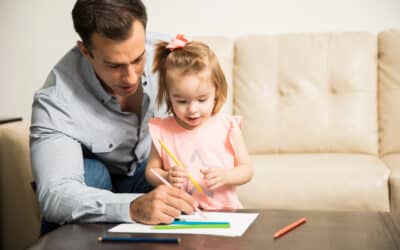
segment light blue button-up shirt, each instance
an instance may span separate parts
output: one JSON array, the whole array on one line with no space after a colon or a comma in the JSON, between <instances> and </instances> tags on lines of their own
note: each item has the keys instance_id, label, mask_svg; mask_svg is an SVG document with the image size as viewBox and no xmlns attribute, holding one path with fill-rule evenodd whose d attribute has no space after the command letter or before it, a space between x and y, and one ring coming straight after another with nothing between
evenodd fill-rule
<instances>
[{"instance_id":1,"label":"light blue button-up shirt","mask_svg":"<svg viewBox=\"0 0 400 250\"><path fill-rule=\"evenodd\" d=\"M34 176L37 186L37 195L42 213L45 219L52 222L63 223L76 221L85 222L124 222L131 221L129 213L129 203L141 194L119 194L86 186L84 182L83 148L93 154L106 164L111 173L133 175L137 164L147 159L151 146L151 140L148 130L148 120L154 116L165 116L165 107L159 108L155 102L157 91L157 78L151 72L151 67L154 54L154 45L157 41L169 39L169 37L157 34L148 33L146 39L146 56L147 60L144 73L141 80L144 93L142 105L142 118L131 112L122 112L117 99L106 92L97 78L90 62L84 58L77 47L69 51L56 65L50 73L43 87L35 93L30 131L31 162Z\"/></svg>"}]
</instances>

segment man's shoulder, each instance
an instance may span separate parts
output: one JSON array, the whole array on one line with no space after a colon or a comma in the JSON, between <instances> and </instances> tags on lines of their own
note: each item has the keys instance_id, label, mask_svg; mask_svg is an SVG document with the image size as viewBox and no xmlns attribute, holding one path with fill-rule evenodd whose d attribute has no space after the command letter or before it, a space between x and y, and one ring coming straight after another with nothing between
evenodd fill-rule
<instances>
[{"instance_id":1,"label":"man's shoulder","mask_svg":"<svg viewBox=\"0 0 400 250\"><path fill-rule=\"evenodd\" d=\"M75 46L66 53L56 64L53 69L54 70L58 71L63 74L74 75L82 73L82 72L86 65L85 64L85 59L77 46Z\"/></svg>"},{"instance_id":2,"label":"man's shoulder","mask_svg":"<svg viewBox=\"0 0 400 250\"><path fill-rule=\"evenodd\" d=\"M83 86L82 82L87 81L84 79L88 79L88 72L86 63L78 48L77 47L73 47L59 60L51 70L41 88L36 91L34 96L34 100L38 100L43 98L47 99L52 100L53 104L58 103L62 103L66 101L69 97L73 96L73 91L79 91Z\"/></svg>"},{"instance_id":3,"label":"man's shoulder","mask_svg":"<svg viewBox=\"0 0 400 250\"><path fill-rule=\"evenodd\" d=\"M55 65L51 70L46 79L43 86L37 92L42 92L52 87L56 87L58 85L65 84L69 84L78 82L82 79L84 74L86 70L84 68L85 66L84 59L78 48L75 46L66 53Z\"/></svg>"}]
</instances>

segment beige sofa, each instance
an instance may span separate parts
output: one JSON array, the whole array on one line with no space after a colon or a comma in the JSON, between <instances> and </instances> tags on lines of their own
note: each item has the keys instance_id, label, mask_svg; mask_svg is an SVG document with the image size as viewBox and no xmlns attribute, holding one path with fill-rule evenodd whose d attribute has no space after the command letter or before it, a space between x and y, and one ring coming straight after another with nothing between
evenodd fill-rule
<instances>
[{"instance_id":1,"label":"beige sofa","mask_svg":"<svg viewBox=\"0 0 400 250\"><path fill-rule=\"evenodd\" d=\"M242 37L235 40L219 37L207 37L197 38L210 44L216 52L231 85L229 99L223 110L244 116L244 135L254 163L255 175L251 182L239 188L239 195L245 207L252 208L385 211L400 209L400 30L389 30L376 35L363 32L291 34L281 35L262 35ZM20 249L34 242L38 234L39 224L39 210L29 184L32 179L29 163L28 126L25 122L0 125L1 207L1 225L2 249Z\"/></svg>"}]
</instances>

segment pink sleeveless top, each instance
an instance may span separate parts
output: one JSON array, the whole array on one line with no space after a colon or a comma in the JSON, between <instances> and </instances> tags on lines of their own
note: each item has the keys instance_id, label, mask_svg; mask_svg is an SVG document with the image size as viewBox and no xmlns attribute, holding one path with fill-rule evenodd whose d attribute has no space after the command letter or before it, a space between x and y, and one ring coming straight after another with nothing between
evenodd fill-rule
<instances>
[{"instance_id":1,"label":"pink sleeveless top","mask_svg":"<svg viewBox=\"0 0 400 250\"><path fill-rule=\"evenodd\" d=\"M200 169L210 167L220 167L229 169L234 168L234 161L235 149L231 142L231 135L232 129L241 129L242 118L238 116L233 116L219 113L213 116L204 124L199 127L192 130L188 130L180 126L172 116L163 119L159 118L150 119L149 127L153 142L163 162L163 167L167 172L171 166L177 166L162 148L159 142L160 138L170 150L182 163L195 180L199 183L205 193L199 193L189 181L185 185L186 189L199 203L200 208L207 210L232 209L236 209L243 208L236 194L234 186L225 186L212 190L208 190L205 185Z\"/></svg>"}]
</instances>

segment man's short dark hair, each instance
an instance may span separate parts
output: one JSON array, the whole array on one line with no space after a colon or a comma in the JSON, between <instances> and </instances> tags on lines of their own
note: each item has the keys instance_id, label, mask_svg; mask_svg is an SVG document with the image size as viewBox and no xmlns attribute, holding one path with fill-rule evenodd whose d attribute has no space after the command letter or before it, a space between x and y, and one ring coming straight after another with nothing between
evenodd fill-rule
<instances>
[{"instance_id":1,"label":"man's short dark hair","mask_svg":"<svg viewBox=\"0 0 400 250\"><path fill-rule=\"evenodd\" d=\"M77 0L72 11L73 24L76 31L79 35L85 47L90 50L91 46L91 37L94 32L98 33L112 40L122 40L126 39L131 35L130 32L133 21L139 21L143 26L145 30L147 22L147 16L146 9L141 0Z\"/></svg>"}]
</instances>

